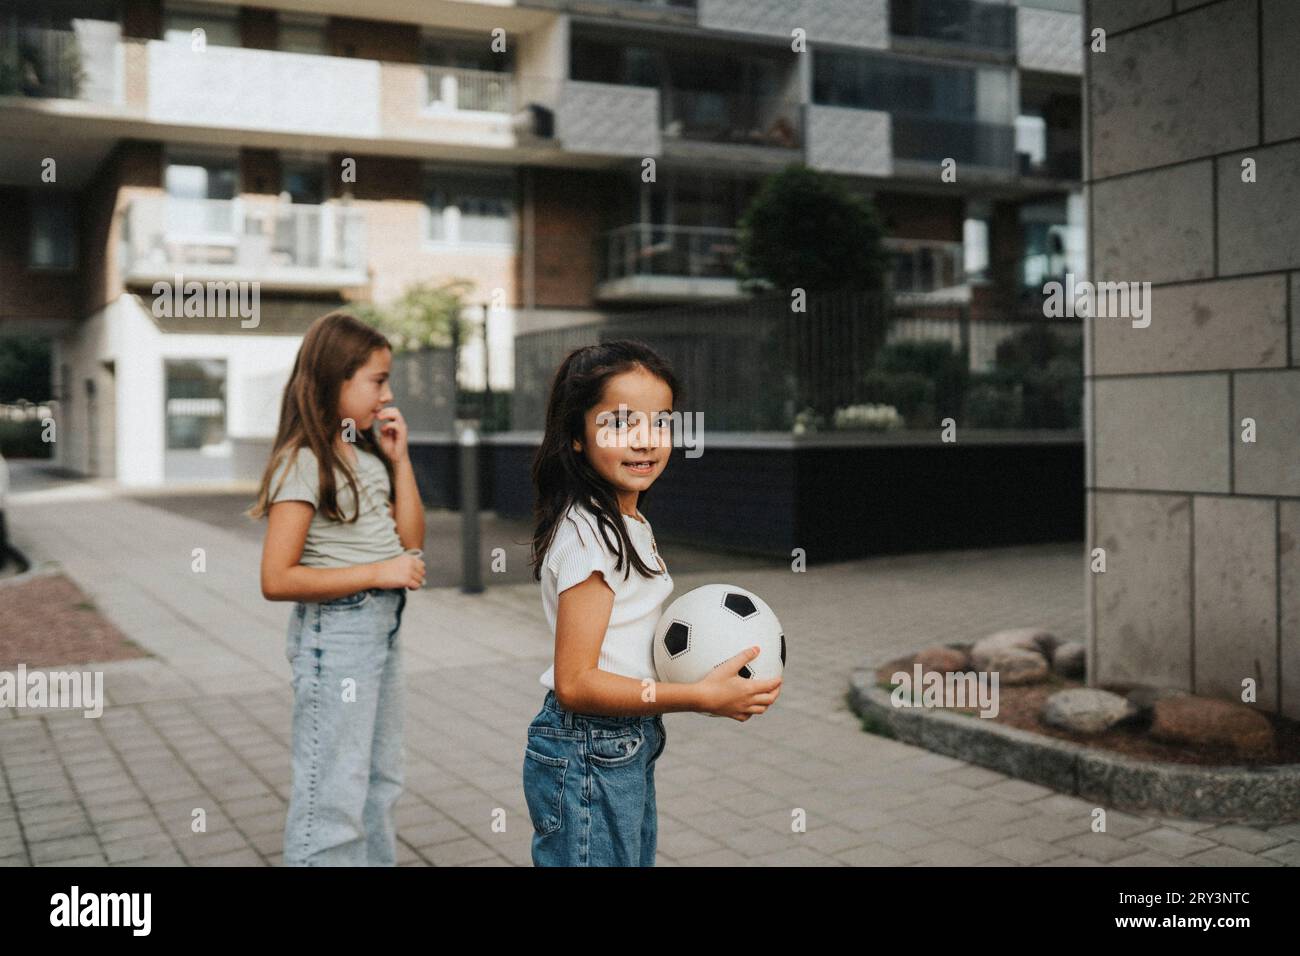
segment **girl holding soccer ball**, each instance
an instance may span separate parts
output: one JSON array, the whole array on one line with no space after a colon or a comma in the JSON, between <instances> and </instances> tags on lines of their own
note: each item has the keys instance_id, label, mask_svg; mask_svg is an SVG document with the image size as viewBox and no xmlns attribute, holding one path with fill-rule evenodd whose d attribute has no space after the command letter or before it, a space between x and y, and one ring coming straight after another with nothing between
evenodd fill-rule
<instances>
[{"instance_id":1,"label":"girl holding soccer ball","mask_svg":"<svg viewBox=\"0 0 1300 956\"><path fill-rule=\"evenodd\" d=\"M653 768L667 741L661 713L693 711L745 720L766 710L779 696L781 679L747 679L738 673L759 654L756 646L739 653L693 684L657 682L652 645L663 602L674 587L647 520L639 511L639 501L665 468L671 448L670 416L679 385L669 365L645 344L616 340L569 353L557 371L548 401L545 434L531 470L536 492L532 563L555 644L553 663L539 678L547 690L542 707L528 728L523 770L525 796L533 828L532 857L535 865L654 865L657 829Z\"/></svg>"}]
</instances>

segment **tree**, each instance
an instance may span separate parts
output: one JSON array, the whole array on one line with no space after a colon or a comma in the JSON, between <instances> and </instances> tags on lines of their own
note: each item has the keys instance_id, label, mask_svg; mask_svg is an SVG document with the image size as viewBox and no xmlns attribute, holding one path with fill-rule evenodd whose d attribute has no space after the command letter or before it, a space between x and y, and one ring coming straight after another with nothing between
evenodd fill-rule
<instances>
[{"instance_id":1,"label":"tree","mask_svg":"<svg viewBox=\"0 0 1300 956\"><path fill-rule=\"evenodd\" d=\"M809 292L842 288L881 289L888 259L881 245L883 229L876 211L868 201L850 192L835 178L800 165L792 165L767 179L740 221L738 272L747 289L754 290L768 284L784 292L799 287Z\"/></svg>"},{"instance_id":2,"label":"tree","mask_svg":"<svg viewBox=\"0 0 1300 956\"><path fill-rule=\"evenodd\" d=\"M401 296L383 305L364 303L355 305L351 310L360 319L375 327L387 337L396 353L427 348L450 348L454 340L456 323L460 322L459 335L461 342L469 336L470 323L461 318L465 298L474 286L469 280L453 279L436 286L430 282L417 283L407 287Z\"/></svg>"}]
</instances>

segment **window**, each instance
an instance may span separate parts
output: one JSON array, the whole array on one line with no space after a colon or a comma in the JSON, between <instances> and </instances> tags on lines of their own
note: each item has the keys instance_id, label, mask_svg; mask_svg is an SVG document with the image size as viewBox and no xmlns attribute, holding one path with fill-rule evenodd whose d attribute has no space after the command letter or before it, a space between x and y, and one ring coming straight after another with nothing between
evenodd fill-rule
<instances>
[{"instance_id":1,"label":"window","mask_svg":"<svg viewBox=\"0 0 1300 956\"><path fill-rule=\"evenodd\" d=\"M164 360L166 391L165 417L167 450L210 450L221 449L225 441L226 361L217 359Z\"/></svg>"},{"instance_id":2,"label":"window","mask_svg":"<svg viewBox=\"0 0 1300 956\"><path fill-rule=\"evenodd\" d=\"M207 46L238 47L242 44L235 10L194 6L169 6L164 16L164 39L169 42L188 45L192 42L193 30L200 28L204 30Z\"/></svg>"},{"instance_id":3,"label":"window","mask_svg":"<svg viewBox=\"0 0 1300 956\"><path fill-rule=\"evenodd\" d=\"M165 186L168 197L167 208L167 230L173 234L234 236L237 232L236 214L237 170L234 158L214 158L176 154L169 156L165 174Z\"/></svg>"},{"instance_id":4,"label":"window","mask_svg":"<svg viewBox=\"0 0 1300 956\"><path fill-rule=\"evenodd\" d=\"M327 53L325 21L323 17L318 17L280 12L278 32L279 36L278 45L281 52L323 55Z\"/></svg>"},{"instance_id":5,"label":"window","mask_svg":"<svg viewBox=\"0 0 1300 956\"><path fill-rule=\"evenodd\" d=\"M284 160L281 167L281 194L288 194L291 203L319 205L325 200L325 166L320 162Z\"/></svg>"},{"instance_id":6,"label":"window","mask_svg":"<svg viewBox=\"0 0 1300 956\"><path fill-rule=\"evenodd\" d=\"M73 197L68 193L32 192L31 206L28 266L34 269L66 270L75 267L77 238L75 224L75 208Z\"/></svg>"},{"instance_id":7,"label":"window","mask_svg":"<svg viewBox=\"0 0 1300 956\"><path fill-rule=\"evenodd\" d=\"M813 99L816 104L843 106L897 113L978 120L984 122L1010 124L1013 120L1013 71L1007 69L961 67L866 54L829 51L816 54L813 72Z\"/></svg>"},{"instance_id":8,"label":"window","mask_svg":"<svg viewBox=\"0 0 1300 956\"><path fill-rule=\"evenodd\" d=\"M426 240L437 243L457 244L466 243L513 246L514 226L513 183L510 179L432 173L428 177L425 195L430 217Z\"/></svg>"}]
</instances>

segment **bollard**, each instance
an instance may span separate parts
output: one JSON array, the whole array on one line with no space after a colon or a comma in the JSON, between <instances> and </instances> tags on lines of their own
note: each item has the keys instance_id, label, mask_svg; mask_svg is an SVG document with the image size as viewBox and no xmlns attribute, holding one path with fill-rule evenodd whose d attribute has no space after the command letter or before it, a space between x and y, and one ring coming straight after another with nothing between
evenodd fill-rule
<instances>
[{"instance_id":1,"label":"bollard","mask_svg":"<svg viewBox=\"0 0 1300 956\"><path fill-rule=\"evenodd\" d=\"M479 593L483 591L480 562L479 493L478 444L479 440L475 424L467 424L462 429L459 439L460 507L462 523L462 593Z\"/></svg>"}]
</instances>

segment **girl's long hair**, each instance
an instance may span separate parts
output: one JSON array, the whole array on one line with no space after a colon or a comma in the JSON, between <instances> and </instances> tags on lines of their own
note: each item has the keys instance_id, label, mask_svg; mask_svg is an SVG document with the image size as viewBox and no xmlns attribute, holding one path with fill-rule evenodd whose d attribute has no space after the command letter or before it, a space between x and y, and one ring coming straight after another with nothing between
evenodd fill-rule
<instances>
[{"instance_id":1,"label":"girl's long hair","mask_svg":"<svg viewBox=\"0 0 1300 956\"><path fill-rule=\"evenodd\" d=\"M547 404L544 437L532 464L532 478L535 490L534 525L531 554L534 580L540 580L541 568L560 521L571 505L581 504L596 516L599 531L607 547L617 556L616 570L622 570L626 579L633 565L642 576L652 577L660 572L647 566L633 546L619 507L616 491L589 463L584 452L572 449L575 439L586 445L586 415L601 400L607 381L613 376L640 367L664 381L672 391L674 403L679 401L680 385L670 365L649 346L634 340L617 340L574 350L562 361L554 377Z\"/></svg>"},{"instance_id":2,"label":"girl's long hair","mask_svg":"<svg viewBox=\"0 0 1300 956\"><path fill-rule=\"evenodd\" d=\"M338 413L341 387L369 358L374 351L391 346L382 334L344 311L333 311L316 319L304 336L282 399L278 430L254 506L247 512L254 517L264 517L285 476L273 490L269 485L278 467L304 447L314 452L319 468L318 511L335 521L355 522L361 510L358 482L351 466L336 452L336 439L343 425ZM389 475L390 501L395 487L393 466L368 429L357 429L354 444L381 459ZM339 510L335 471L341 467L357 505L353 515L345 518Z\"/></svg>"}]
</instances>

